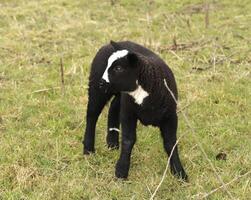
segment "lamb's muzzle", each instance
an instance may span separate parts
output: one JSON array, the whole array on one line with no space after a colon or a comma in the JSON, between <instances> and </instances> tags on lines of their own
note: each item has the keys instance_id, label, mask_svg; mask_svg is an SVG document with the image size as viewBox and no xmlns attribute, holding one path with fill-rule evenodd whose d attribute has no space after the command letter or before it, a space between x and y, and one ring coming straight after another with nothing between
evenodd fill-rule
<instances>
[{"instance_id":1,"label":"lamb's muzzle","mask_svg":"<svg viewBox=\"0 0 251 200\"><path fill-rule=\"evenodd\" d=\"M101 90L105 92L103 93L107 93L109 87L109 83L107 82L103 79L101 79L98 85L99 89L101 89Z\"/></svg>"}]
</instances>

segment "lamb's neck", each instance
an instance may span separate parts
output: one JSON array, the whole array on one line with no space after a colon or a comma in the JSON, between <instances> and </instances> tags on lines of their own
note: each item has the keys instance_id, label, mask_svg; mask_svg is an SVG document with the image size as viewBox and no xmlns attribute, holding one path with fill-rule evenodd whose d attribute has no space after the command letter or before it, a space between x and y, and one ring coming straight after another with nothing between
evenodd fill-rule
<instances>
[{"instance_id":1,"label":"lamb's neck","mask_svg":"<svg viewBox=\"0 0 251 200\"><path fill-rule=\"evenodd\" d=\"M155 86L159 85L158 84L158 82L159 76L158 78L158 73L156 73L156 69L153 67L149 65L145 65L147 66L142 66L141 69L138 82L139 82L139 86L140 85L149 93L158 92L155 90L159 88Z\"/></svg>"},{"instance_id":2,"label":"lamb's neck","mask_svg":"<svg viewBox=\"0 0 251 200\"><path fill-rule=\"evenodd\" d=\"M151 94L157 93L159 92L158 89L160 89L159 85L159 80L158 73L156 73L156 69L153 67L146 64L147 65L141 66L140 74L138 79L136 82L136 89L133 91L127 93L134 98L136 104L141 105L145 99L146 98Z\"/></svg>"}]
</instances>

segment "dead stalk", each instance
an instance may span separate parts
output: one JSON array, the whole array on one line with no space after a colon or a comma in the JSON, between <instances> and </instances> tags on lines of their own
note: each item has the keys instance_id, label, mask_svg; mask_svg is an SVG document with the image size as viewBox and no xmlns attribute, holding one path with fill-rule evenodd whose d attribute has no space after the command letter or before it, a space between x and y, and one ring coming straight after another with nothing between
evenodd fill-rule
<instances>
[{"instance_id":1,"label":"dead stalk","mask_svg":"<svg viewBox=\"0 0 251 200\"><path fill-rule=\"evenodd\" d=\"M181 112L183 116L188 127L189 127L193 134L192 134L196 141L196 142L198 145L203 154L210 165L210 166L214 172L218 180L222 185L222 187L226 192L230 198L230 199L234 199L234 198L230 192L228 190L225 183L223 181L221 177L218 173L211 161L208 157L204 149L195 136L195 131L193 127L191 125L185 113L184 113L182 109L180 112ZM168 167L170 160L169 160L172 154L175 147L178 143L181 137L185 135L183 134L177 141L173 148L170 156L167 163L166 168L164 172L160 182L156 188L153 194L151 195L150 200L153 200L156 194L160 187L163 182L167 172ZM169 88L165 79L164 78L164 83L167 89L170 93L172 97L176 103L176 104L178 103L173 93L170 88Z\"/></svg>"},{"instance_id":2,"label":"dead stalk","mask_svg":"<svg viewBox=\"0 0 251 200\"><path fill-rule=\"evenodd\" d=\"M64 75L63 60L64 59L60 58L60 68L61 82L61 91L64 96L65 93L65 86Z\"/></svg>"},{"instance_id":3,"label":"dead stalk","mask_svg":"<svg viewBox=\"0 0 251 200\"><path fill-rule=\"evenodd\" d=\"M201 197L198 198L200 199L205 199L212 194L216 192L224 187L224 185L222 185L220 187L216 188L205 194ZM242 175L236 177L227 183L226 182L225 186L227 186L240 179L241 178L245 177L246 176L251 173L251 171L248 172ZM201 194L198 194L193 197L196 197L200 195Z\"/></svg>"},{"instance_id":4,"label":"dead stalk","mask_svg":"<svg viewBox=\"0 0 251 200\"><path fill-rule=\"evenodd\" d=\"M205 27L208 28L209 26L209 4L210 3L206 2L205 7Z\"/></svg>"}]
</instances>

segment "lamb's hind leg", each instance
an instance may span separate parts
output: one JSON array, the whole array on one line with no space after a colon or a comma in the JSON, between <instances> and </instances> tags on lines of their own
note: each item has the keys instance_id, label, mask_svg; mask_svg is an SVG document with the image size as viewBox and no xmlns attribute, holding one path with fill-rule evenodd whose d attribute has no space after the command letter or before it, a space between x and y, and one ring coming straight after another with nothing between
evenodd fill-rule
<instances>
[{"instance_id":1,"label":"lamb's hind leg","mask_svg":"<svg viewBox=\"0 0 251 200\"><path fill-rule=\"evenodd\" d=\"M90 88L89 89L89 99L87 107L86 123L86 127L84 136L83 145L84 145L83 152L85 154L93 153L95 151L94 147L95 139L95 135L96 123L101 112L106 103L111 97L112 95L101 91L94 87Z\"/></svg>"},{"instance_id":2,"label":"lamb's hind leg","mask_svg":"<svg viewBox=\"0 0 251 200\"><path fill-rule=\"evenodd\" d=\"M175 146L177 138L176 140L176 138L177 126L178 122L176 113L170 116L169 116L167 120L163 121L160 127L161 133L163 139L164 147L169 157L170 156L171 156L170 161L170 166L172 174L173 174L187 181L188 178L184 170L179 157L178 151L178 147L177 145Z\"/></svg>"},{"instance_id":3,"label":"lamb's hind leg","mask_svg":"<svg viewBox=\"0 0 251 200\"><path fill-rule=\"evenodd\" d=\"M120 121L119 117L120 113L120 94L116 95L118 96L115 96L110 105L109 111L108 118L107 142L108 148L117 149L119 148L119 129Z\"/></svg>"}]
</instances>

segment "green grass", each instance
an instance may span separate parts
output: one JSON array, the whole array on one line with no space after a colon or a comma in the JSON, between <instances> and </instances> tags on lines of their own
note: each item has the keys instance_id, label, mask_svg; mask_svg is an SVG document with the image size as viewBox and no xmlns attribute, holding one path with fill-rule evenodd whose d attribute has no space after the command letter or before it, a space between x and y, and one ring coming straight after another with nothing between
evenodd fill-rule
<instances>
[{"instance_id":1,"label":"green grass","mask_svg":"<svg viewBox=\"0 0 251 200\"><path fill-rule=\"evenodd\" d=\"M127 181L115 180L114 175L114 167L119 155L119 151L111 151L106 148L105 139L106 135L107 107L103 112L97 125L96 154L86 157L82 156L82 136L85 125L84 117L86 112L88 75L91 61L99 47L111 40L132 40L150 48L160 55L171 67L176 77L179 91L179 107L183 109L196 132L194 136L180 113L178 135L185 134L180 143L180 154L190 180L187 184L178 182L169 172L156 196L156 199L196 199L221 186L208 162L198 146L199 141L208 156L225 183L250 171L251 161L251 78L250 74L251 60L251 4L249 0L235 1L226 0L220 1L208 1L210 5L209 16L209 27L205 27L204 1L195 0L173 1L158 0L148 1L118 0L111 6L112 1L46 0L0 0L0 199L145 199L149 199L161 178L167 162L158 130L138 124L138 140L133 152L130 174ZM234 198L246 200L251 196L251 178L250 174L238 179L227 187ZM65 70L65 95L62 95L60 87L60 60L62 56ZM209 199L231 199L222 188L207 198ZM216 155L221 152L227 153L227 161L216 160ZM170 50L175 40L178 45L185 44L187 48Z\"/></svg>"}]
</instances>

